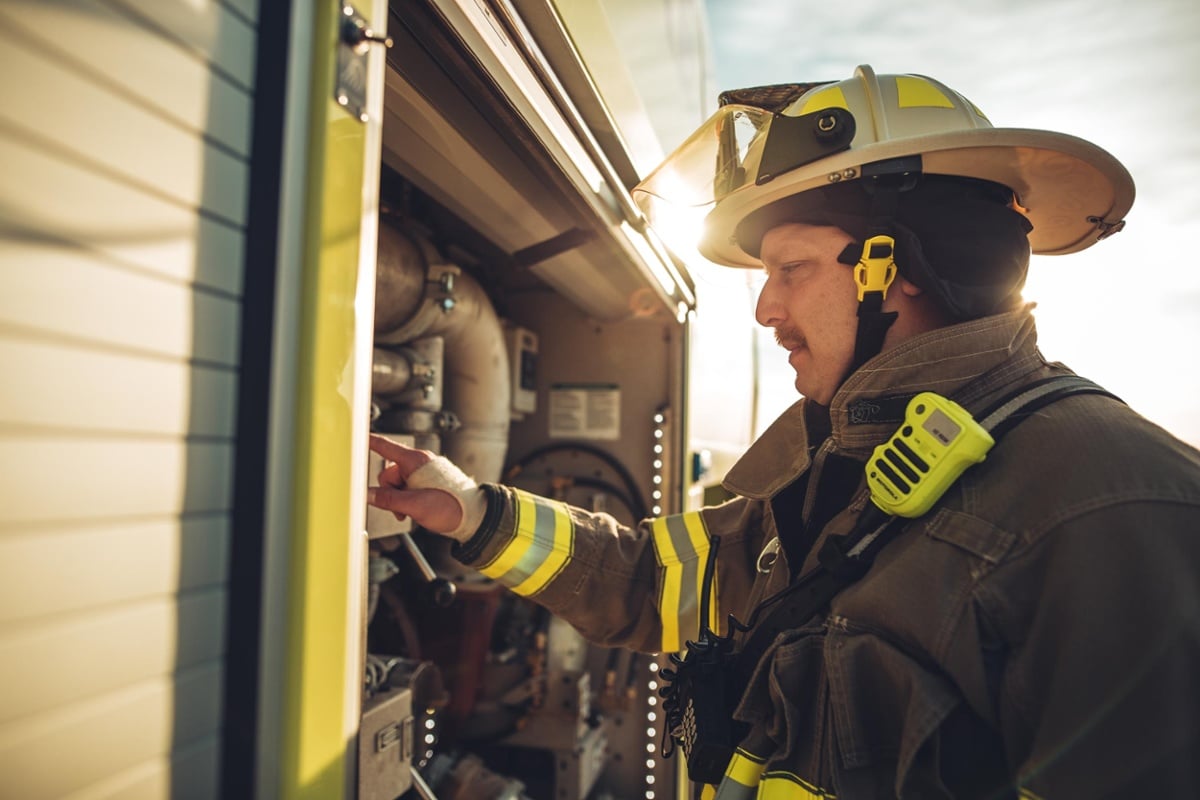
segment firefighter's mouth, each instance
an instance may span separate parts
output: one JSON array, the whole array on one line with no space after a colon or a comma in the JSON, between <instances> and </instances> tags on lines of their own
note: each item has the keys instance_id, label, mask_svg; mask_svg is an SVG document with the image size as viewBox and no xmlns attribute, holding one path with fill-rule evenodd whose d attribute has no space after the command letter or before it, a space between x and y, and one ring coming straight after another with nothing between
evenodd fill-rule
<instances>
[{"instance_id":1,"label":"firefighter's mouth","mask_svg":"<svg viewBox=\"0 0 1200 800\"><path fill-rule=\"evenodd\" d=\"M792 356L798 351L806 348L806 340L804 336L794 331L781 331L777 330L775 333L775 341Z\"/></svg>"}]
</instances>

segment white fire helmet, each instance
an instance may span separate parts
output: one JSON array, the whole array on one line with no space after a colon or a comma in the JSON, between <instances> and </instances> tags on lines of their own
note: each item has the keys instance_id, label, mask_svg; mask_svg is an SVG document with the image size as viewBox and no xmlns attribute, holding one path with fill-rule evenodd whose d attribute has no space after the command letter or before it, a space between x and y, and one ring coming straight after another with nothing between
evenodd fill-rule
<instances>
[{"instance_id":1,"label":"white fire helmet","mask_svg":"<svg viewBox=\"0 0 1200 800\"><path fill-rule=\"evenodd\" d=\"M1134 197L1133 179L1119 161L1096 145L1070 135L1031 129L997 128L966 98L934 79L917 75L876 75L869 66L858 66L853 77L840 82L788 85L730 92L722 96L723 106L632 191L652 228L677 252L684 254L688 246L672 240L671 222L681 214L704 217L699 252L713 262L729 266L760 267L760 261L740 245L735 229L748 215L778 200L820 187L869 178L880 172L906 171L981 179L1007 186L1014 194L1013 206L1033 224L1028 238L1034 254L1062 254L1080 251L1122 228Z\"/></svg>"}]
</instances>

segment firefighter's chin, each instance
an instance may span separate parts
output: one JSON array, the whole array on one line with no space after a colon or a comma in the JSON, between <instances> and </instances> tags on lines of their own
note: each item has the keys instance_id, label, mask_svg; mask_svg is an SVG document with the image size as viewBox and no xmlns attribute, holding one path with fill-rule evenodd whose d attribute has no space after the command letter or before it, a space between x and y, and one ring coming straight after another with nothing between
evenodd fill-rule
<instances>
[{"instance_id":1,"label":"firefighter's chin","mask_svg":"<svg viewBox=\"0 0 1200 800\"><path fill-rule=\"evenodd\" d=\"M811 353L803 344L788 350L788 362L795 373L794 385L798 393L804 396L810 396L815 387L812 385L813 379L811 371Z\"/></svg>"},{"instance_id":2,"label":"firefighter's chin","mask_svg":"<svg viewBox=\"0 0 1200 800\"><path fill-rule=\"evenodd\" d=\"M828 380L823 379L823 373L814 362L812 353L804 344L789 350L788 362L795 372L794 387L799 394L818 404L829 405L837 389L837 385L830 385Z\"/></svg>"}]
</instances>

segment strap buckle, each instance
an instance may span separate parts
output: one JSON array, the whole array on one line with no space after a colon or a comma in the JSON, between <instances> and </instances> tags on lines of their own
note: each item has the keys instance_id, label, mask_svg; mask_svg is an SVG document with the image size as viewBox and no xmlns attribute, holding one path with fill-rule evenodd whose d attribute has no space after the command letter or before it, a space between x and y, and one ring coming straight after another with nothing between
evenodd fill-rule
<instances>
[{"instance_id":1,"label":"strap buckle","mask_svg":"<svg viewBox=\"0 0 1200 800\"><path fill-rule=\"evenodd\" d=\"M886 299L886 294L896 275L897 269L894 260L895 239L887 235L876 235L866 239L860 259L854 269L854 275L857 288L857 300L862 303L867 292L880 292L882 299Z\"/></svg>"}]
</instances>

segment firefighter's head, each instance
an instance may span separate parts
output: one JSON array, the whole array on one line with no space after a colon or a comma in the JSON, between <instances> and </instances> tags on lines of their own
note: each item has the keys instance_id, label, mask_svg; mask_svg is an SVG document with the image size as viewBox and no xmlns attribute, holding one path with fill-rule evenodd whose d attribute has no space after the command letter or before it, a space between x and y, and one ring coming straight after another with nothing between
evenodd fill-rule
<instances>
[{"instance_id":1,"label":"firefighter's head","mask_svg":"<svg viewBox=\"0 0 1200 800\"><path fill-rule=\"evenodd\" d=\"M1018 304L1030 253L1059 254L1081 250L1119 229L1133 201L1133 181L1122 165L1102 149L1075 137L1046 131L996 128L964 97L933 79L914 75L876 75L865 65L846 81L764 87L723 93L720 110L633 191L651 224L662 232L682 207L705 213L699 253L722 265L772 269L783 239L806 236L833 248L838 231L845 241L831 258L842 265L840 274L830 269L830 288L841 286L821 310L848 309L852 349L846 367L849 371L911 331L1004 311ZM781 329L763 318L770 296L760 302L759 321Z\"/></svg>"},{"instance_id":2,"label":"firefighter's head","mask_svg":"<svg viewBox=\"0 0 1200 800\"><path fill-rule=\"evenodd\" d=\"M897 193L888 225L874 218L870 210L875 201L857 181L819 188L774 202L748 215L736 228L740 248L760 261L766 276L755 313L759 323L774 330L779 343L788 350L799 393L827 405L845 377L865 359L921 333L959 321L1017 308L1029 260L1028 220L1009 206L1013 193L994 183L967 178L923 175L912 188ZM852 267L860 271L866 241L879 242L874 236L890 237L896 269L888 276L886 263L881 265L888 284L863 315L856 289ZM860 328L863 320L876 328Z\"/></svg>"}]
</instances>

